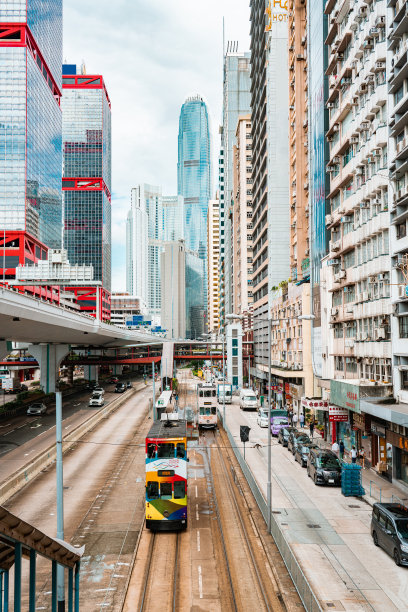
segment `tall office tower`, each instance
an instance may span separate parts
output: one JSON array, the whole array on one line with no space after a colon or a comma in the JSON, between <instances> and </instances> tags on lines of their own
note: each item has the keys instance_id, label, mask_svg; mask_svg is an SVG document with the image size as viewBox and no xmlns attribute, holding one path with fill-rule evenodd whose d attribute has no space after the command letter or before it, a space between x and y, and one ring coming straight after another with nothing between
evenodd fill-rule
<instances>
[{"instance_id":1,"label":"tall office tower","mask_svg":"<svg viewBox=\"0 0 408 612\"><path fill-rule=\"evenodd\" d=\"M261 0L251 0L251 106L252 128L252 195L253 215L252 219L254 340L254 355L258 375L266 378L265 369L268 359L267 324L270 308L269 300L273 297L272 288L289 278L289 209L288 92L288 72L287 68L288 50L288 11L278 3L268 7L269 21L265 20L265 2Z\"/></svg>"},{"instance_id":2,"label":"tall office tower","mask_svg":"<svg viewBox=\"0 0 408 612\"><path fill-rule=\"evenodd\" d=\"M94 279L102 283L104 301L109 303L111 287L111 105L102 75L93 75L77 74L76 65L63 65L63 93L62 104L63 118L63 175L62 184L64 204L64 245L71 263L94 265ZM90 290L89 302L95 301L95 297Z\"/></svg>"},{"instance_id":3,"label":"tall office tower","mask_svg":"<svg viewBox=\"0 0 408 612\"><path fill-rule=\"evenodd\" d=\"M224 182L225 178L224 155L223 147L220 150L218 161L218 176L219 198L220 222L220 250L218 270L219 300L219 328L221 332L224 330L225 316L225 292L224 265L225 243L225 200L224 198L225 186ZM220 127L220 133L222 133L222 127Z\"/></svg>"},{"instance_id":4,"label":"tall office tower","mask_svg":"<svg viewBox=\"0 0 408 612\"><path fill-rule=\"evenodd\" d=\"M211 196L211 145L209 121L207 107L202 97L198 95L189 98L182 104L179 120L178 149L178 194L184 197L184 233L187 249L197 252L199 256L204 262L204 275L202 279L202 293L204 297L203 307L206 308L206 283L207 255L206 238L208 202Z\"/></svg>"},{"instance_id":5,"label":"tall office tower","mask_svg":"<svg viewBox=\"0 0 408 612\"><path fill-rule=\"evenodd\" d=\"M326 168L329 158L328 144L325 135L328 129L328 113L326 107L328 92L328 81L325 72L327 68L327 48L325 44L327 33L327 16L324 12L324 8L327 3L323 0L307 0L307 22L308 32L307 37L308 91L309 96L308 121L309 140L308 145L309 171L309 199L310 277L314 319L312 329L312 356L314 375L322 377L322 336L324 332L321 322L320 287L320 276L321 260L328 253L329 233L326 228L325 216L329 209L327 198L329 191L329 180Z\"/></svg>"},{"instance_id":6,"label":"tall office tower","mask_svg":"<svg viewBox=\"0 0 408 612\"><path fill-rule=\"evenodd\" d=\"M388 78L389 86L389 105L388 114L390 130L390 139L388 156L391 182L390 187L391 215L390 242L392 246L393 266L391 292L397 316L392 318L393 361L394 369L393 374L394 394L400 402L408 403L408 310L406 298L406 285L408 285L408 250L406 213L408 209L408 113L408 88L406 79L402 81L402 76L407 74L408 64L407 48L408 28L405 3L393 1L388 3L393 18L390 22ZM396 476L408 480L407 460L404 460L405 468ZM395 452L401 456L401 449ZM382 22L380 17L377 28Z\"/></svg>"},{"instance_id":7,"label":"tall office tower","mask_svg":"<svg viewBox=\"0 0 408 612\"><path fill-rule=\"evenodd\" d=\"M390 323L392 308L390 297L389 213L388 204L387 142L388 138L387 115L387 82L385 65L387 52L385 24L386 2L367 4L360 0L349 11L341 12L342 4L340 0L325 6L330 24L326 39L330 52L327 70L329 77L329 91L327 101L329 112L329 127L326 135L330 145L330 178L329 197L330 213L325 220L330 232L329 256L325 261L325 299L332 327L329 331L334 374L330 384L330 404L348 410L348 423L361 423L360 415L354 419L353 412L379 414L360 398L364 396L380 396L388 393L391 382L391 352ZM349 435L350 443L366 446L357 430ZM338 423L332 436L348 434L345 423ZM348 393L354 393L355 402L347 402Z\"/></svg>"},{"instance_id":8,"label":"tall office tower","mask_svg":"<svg viewBox=\"0 0 408 612\"><path fill-rule=\"evenodd\" d=\"M160 323L161 309L161 285L160 262L160 255L163 249L163 221L162 192L160 186L153 186L146 184L138 185L139 196L144 202L144 206L148 216L148 297L147 301L149 312L155 324Z\"/></svg>"},{"instance_id":9,"label":"tall office tower","mask_svg":"<svg viewBox=\"0 0 408 612\"><path fill-rule=\"evenodd\" d=\"M205 323L204 296L204 285L202 281L204 277L204 260L199 257L197 253L186 249L185 287L186 289L185 295L186 315L186 338L195 339L201 337L205 330Z\"/></svg>"},{"instance_id":10,"label":"tall office tower","mask_svg":"<svg viewBox=\"0 0 408 612\"><path fill-rule=\"evenodd\" d=\"M180 241L165 242L164 249L161 253L161 294L166 297L161 301L161 327L167 331L167 337L172 338L186 338L186 257L184 241Z\"/></svg>"},{"instance_id":11,"label":"tall office tower","mask_svg":"<svg viewBox=\"0 0 408 612\"><path fill-rule=\"evenodd\" d=\"M293 281L306 280L310 279L309 221L309 200L308 196L309 184L308 159L308 95L307 72L307 35L306 4L304 0L288 0L289 19L288 23L289 29L289 129L290 151L290 173L289 177L290 189L290 274Z\"/></svg>"},{"instance_id":12,"label":"tall office tower","mask_svg":"<svg viewBox=\"0 0 408 612\"><path fill-rule=\"evenodd\" d=\"M219 326L219 279L218 275L219 269L220 241L220 212L219 199L209 201L207 223L207 250L208 248L207 295L208 329L209 333L217 333Z\"/></svg>"},{"instance_id":13,"label":"tall office tower","mask_svg":"<svg viewBox=\"0 0 408 612\"><path fill-rule=\"evenodd\" d=\"M1 273L7 279L15 279L15 268L20 264L34 263L47 257L47 248L60 248L62 235L61 169L62 165L61 128L62 122L60 105L61 91L62 38L62 0L20 0L11 2L6 0L0 3L0 242L0 259ZM3 255L6 259L3 271Z\"/></svg>"},{"instance_id":14,"label":"tall office tower","mask_svg":"<svg viewBox=\"0 0 408 612\"><path fill-rule=\"evenodd\" d=\"M126 287L127 291L130 295L139 297L146 305L148 301L148 215L146 209L146 204L141 187L131 189L131 208L127 215L126 234Z\"/></svg>"},{"instance_id":15,"label":"tall office tower","mask_svg":"<svg viewBox=\"0 0 408 612\"><path fill-rule=\"evenodd\" d=\"M225 313L228 314L234 312L233 295L233 279L234 273L233 250L233 233L232 229L234 209L233 186L233 147L236 143L236 129L238 117L250 113L250 53L237 53L238 42L229 41L224 59L223 88L223 124L221 132L221 143L224 154L224 198L221 202L221 228L225 230L224 275ZM251 196L251 184L247 183L246 190ZM248 150L250 153L250 144L248 143Z\"/></svg>"},{"instance_id":16,"label":"tall office tower","mask_svg":"<svg viewBox=\"0 0 408 612\"><path fill-rule=\"evenodd\" d=\"M165 241L176 241L184 239L184 229L183 225L184 219L184 200L182 196L178 195L179 196L162 196L163 222L163 230L162 239Z\"/></svg>"},{"instance_id":17,"label":"tall office tower","mask_svg":"<svg viewBox=\"0 0 408 612\"><path fill-rule=\"evenodd\" d=\"M252 145L251 134L251 118L249 114L238 118L236 130L236 144L233 148L233 193L234 203L233 226L233 260L234 264L233 291L234 312L248 318L249 310L252 310L253 297L252 288L252 206L247 203L253 198L247 194L248 186L250 184L252 168L251 163L252 158L251 152L246 149L247 144Z\"/></svg>"}]
</instances>

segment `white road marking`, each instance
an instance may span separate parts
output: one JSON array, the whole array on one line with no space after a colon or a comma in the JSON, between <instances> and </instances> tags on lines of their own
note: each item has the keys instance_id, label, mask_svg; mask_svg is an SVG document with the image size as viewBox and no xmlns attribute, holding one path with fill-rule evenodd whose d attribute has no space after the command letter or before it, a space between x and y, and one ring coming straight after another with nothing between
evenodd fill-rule
<instances>
[{"instance_id":1,"label":"white road marking","mask_svg":"<svg viewBox=\"0 0 408 612\"><path fill-rule=\"evenodd\" d=\"M197 551L200 552L200 533L201 532L197 531Z\"/></svg>"},{"instance_id":2,"label":"white road marking","mask_svg":"<svg viewBox=\"0 0 408 612\"><path fill-rule=\"evenodd\" d=\"M198 576L199 594L201 600L203 597L202 577L202 571L201 566L198 566Z\"/></svg>"},{"instance_id":3,"label":"white road marking","mask_svg":"<svg viewBox=\"0 0 408 612\"><path fill-rule=\"evenodd\" d=\"M198 504L196 504L196 519L198 522L199 518Z\"/></svg>"},{"instance_id":4,"label":"white road marking","mask_svg":"<svg viewBox=\"0 0 408 612\"><path fill-rule=\"evenodd\" d=\"M195 487L195 493L196 499L198 496L198 490L196 485Z\"/></svg>"}]
</instances>

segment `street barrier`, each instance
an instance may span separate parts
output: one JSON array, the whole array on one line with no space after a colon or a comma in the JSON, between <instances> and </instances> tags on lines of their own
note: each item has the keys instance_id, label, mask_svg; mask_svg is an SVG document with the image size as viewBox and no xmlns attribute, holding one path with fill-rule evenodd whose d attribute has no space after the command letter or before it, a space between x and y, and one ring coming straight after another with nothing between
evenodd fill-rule
<instances>
[{"instance_id":1,"label":"street barrier","mask_svg":"<svg viewBox=\"0 0 408 612\"><path fill-rule=\"evenodd\" d=\"M307 612L324 612L322 608L301 568L299 563L295 555L285 537L284 533L272 512L271 530L271 534L277 546L298 593ZM268 512L267 503L260 488L236 444L236 443L227 426L223 429L226 431L231 447L245 477L265 521L267 524L267 518ZM219 410L219 420L222 424L222 414Z\"/></svg>"}]
</instances>

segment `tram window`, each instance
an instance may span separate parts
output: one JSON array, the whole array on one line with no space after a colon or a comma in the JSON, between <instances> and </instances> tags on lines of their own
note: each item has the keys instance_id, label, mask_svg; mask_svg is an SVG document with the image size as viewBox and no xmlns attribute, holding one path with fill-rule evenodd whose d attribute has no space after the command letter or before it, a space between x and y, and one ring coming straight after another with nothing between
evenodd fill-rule
<instances>
[{"instance_id":1,"label":"tram window","mask_svg":"<svg viewBox=\"0 0 408 612\"><path fill-rule=\"evenodd\" d=\"M211 410L212 415L215 415L216 413L216 407L212 407Z\"/></svg>"},{"instance_id":2,"label":"tram window","mask_svg":"<svg viewBox=\"0 0 408 612\"><path fill-rule=\"evenodd\" d=\"M174 458L174 445L171 443L159 443L157 447L158 449L157 457L160 458Z\"/></svg>"},{"instance_id":3,"label":"tram window","mask_svg":"<svg viewBox=\"0 0 408 612\"><path fill-rule=\"evenodd\" d=\"M199 395L200 397L204 397L204 392L202 391L200 391Z\"/></svg>"},{"instance_id":4,"label":"tram window","mask_svg":"<svg viewBox=\"0 0 408 612\"><path fill-rule=\"evenodd\" d=\"M147 457L150 458L154 458L156 452L156 448L155 444L151 443L147 445Z\"/></svg>"},{"instance_id":5,"label":"tram window","mask_svg":"<svg viewBox=\"0 0 408 612\"><path fill-rule=\"evenodd\" d=\"M208 407L206 408L205 409L205 415L208 416L211 414L211 409L212 408Z\"/></svg>"},{"instance_id":6,"label":"tram window","mask_svg":"<svg viewBox=\"0 0 408 612\"><path fill-rule=\"evenodd\" d=\"M159 497L159 483L155 481L148 481L147 486L147 495L148 499L158 499Z\"/></svg>"},{"instance_id":7,"label":"tram window","mask_svg":"<svg viewBox=\"0 0 408 612\"><path fill-rule=\"evenodd\" d=\"M170 482L162 482L160 486L161 499L171 499L172 497L172 483Z\"/></svg>"},{"instance_id":8,"label":"tram window","mask_svg":"<svg viewBox=\"0 0 408 612\"><path fill-rule=\"evenodd\" d=\"M204 408L202 407L200 407L200 415L204 415Z\"/></svg>"},{"instance_id":9,"label":"tram window","mask_svg":"<svg viewBox=\"0 0 408 612\"><path fill-rule=\"evenodd\" d=\"M185 444L183 443L177 443L176 452L176 456L179 458L184 458L185 456Z\"/></svg>"},{"instance_id":10,"label":"tram window","mask_svg":"<svg viewBox=\"0 0 408 612\"><path fill-rule=\"evenodd\" d=\"M185 491L185 482L183 481L178 481L174 482L174 498L176 499L180 499L184 498L186 494Z\"/></svg>"},{"instance_id":11,"label":"tram window","mask_svg":"<svg viewBox=\"0 0 408 612\"><path fill-rule=\"evenodd\" d=\"M216 397L216 392L214 389L212 392L212 397Z\"/></svg>"}]
</instances>

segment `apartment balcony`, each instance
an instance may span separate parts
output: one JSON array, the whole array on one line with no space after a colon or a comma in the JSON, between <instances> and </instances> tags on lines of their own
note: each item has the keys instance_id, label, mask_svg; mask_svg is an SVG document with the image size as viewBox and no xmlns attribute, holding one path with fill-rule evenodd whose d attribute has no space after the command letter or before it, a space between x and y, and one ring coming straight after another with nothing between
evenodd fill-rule
<instances>
[{"instance_id":1,"label":"apartment balcony","mask_svg":"<svg viewBox=\"0 0 408 612\"><path fill-rule=\"evenodd\" d=\"M381 255L372 259L365 263L354 267L351 270L351 282L358 282L372 276L391 271L391 260L390 255L386 254L387 255Z\"/></svg>"}]
</instances>

